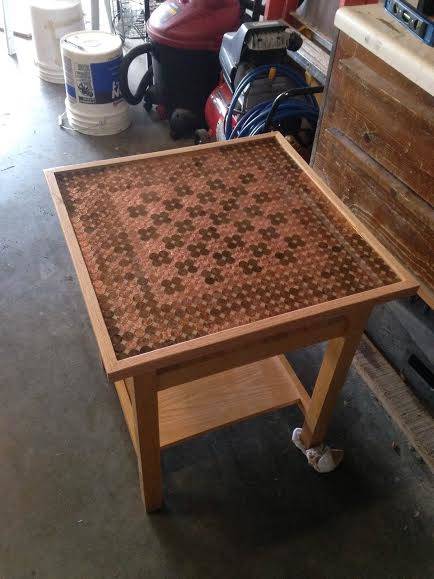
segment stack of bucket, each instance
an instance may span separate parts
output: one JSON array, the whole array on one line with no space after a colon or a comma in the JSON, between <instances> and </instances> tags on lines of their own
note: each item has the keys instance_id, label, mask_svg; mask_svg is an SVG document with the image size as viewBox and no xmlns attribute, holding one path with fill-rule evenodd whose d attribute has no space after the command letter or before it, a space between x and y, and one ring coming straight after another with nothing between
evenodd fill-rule
<instances>
[{"instance_id":1,"label":"stack of bucket","mask_svg":"<svg viewBox=\"0 0 434 579\"><path fill-rule=\"evenodd\" d=\"M32 28L32 33L35 55L35 59L39 75L43 80L54 83L63 84L64 79L60 49L60 39L69 32L85 30L81 0L33 0L30 5L30 9Z\"/></svg>"},{"instance_id":2,"label":"stack of bucket","mask_svg":"<svg viewBox=\"0 0 434 579\"><path fill-rule=\"evenodd\" d=\"M30 7L36 60L39 76L44 80L55 83L66 83L66 114L70 127L82 133L92 135L110 135L125 130L130 124L127 104L121 95L119 84L119 69L122 58L122 44L120 38L110 33L84 30L83 13L80 0L33 0Z\"/></svg>"}]
</instances>

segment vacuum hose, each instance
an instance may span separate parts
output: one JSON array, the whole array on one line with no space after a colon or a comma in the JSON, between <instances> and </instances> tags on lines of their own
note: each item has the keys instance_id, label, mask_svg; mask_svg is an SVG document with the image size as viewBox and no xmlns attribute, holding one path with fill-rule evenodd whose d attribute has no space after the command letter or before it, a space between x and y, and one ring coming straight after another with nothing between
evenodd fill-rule
<instances>
[{"instance_id":1,"label":"vacuum hose","mask_svg":"<svg viewBox=\"0 0 434 579\"><path fill-rule=\"evenodd\" d=\"M240 96L255 79L269 75L270 69L275 68L278 74L290 78L296 86L307 90L308 86L303 78L287 65L274 64L276 65L262 65L246 74L237 86L227 112L225 124L225 136L227 140L233 139L238 137L255 135L267 131L272 115L275 121L280 121L293 117L303 117L313 124L317 121L319 112L318 104L311 94L305 94L305 99L291 98L282 104L279 100L273 108L273 100L266 101L258 104L244 114L238 121L236 126L232 129L232 116ZM315 90L309 92L320 92Z\"/></svg>"},{"instance_id":2,"label":"vacuum hose","mask_svg":"<svg viewBox=\"0 0 434 579\"><path fill-rule=\"evenodd\" d=\"M153 76L152 66L148 68L148 69L141 80L135 93L133 94L130 89L128 81L128 72L132 61L140 55L149 53L152 47L151 43L147 43L135 47L128 52L123 59L120 68L120 89L123 96L128 103L132 105L136 105L140 103L144 96L148 87L149 87L152 82Z\"/></svg>"}]
</instances>

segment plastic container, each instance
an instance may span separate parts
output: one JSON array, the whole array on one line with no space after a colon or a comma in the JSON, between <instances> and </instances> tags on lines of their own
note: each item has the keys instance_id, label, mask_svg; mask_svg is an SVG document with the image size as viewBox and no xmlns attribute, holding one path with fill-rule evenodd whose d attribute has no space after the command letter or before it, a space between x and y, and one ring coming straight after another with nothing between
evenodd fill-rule
<instances>
[{"instance_id":1,"label":"plastic container","mask_svg":"<svg viewBox=\"0 0 434 579\"><path fill-rule=\"evenodd\" d=\"M85 31L76 33L68 34L61 39L61 49L64 71L66 91L65 107L69 124L74 129L82 133L92 135L108 135L117 133L126 129L130 125L128 105L121 95L119 84L119 69L122 58L122 44L119 37L109 33L98 31Z\"/></svg>"},{"instance_id":2,"label":"plastic container","mask_svg":"<svg viewBox=\"0 0 434 579\"><path fill-rule=\"evenodd\" d=\"M83 12L80 0L33 0L30 5L33 45L34 43L35 60L40 78L49 82L63 84L64 80L60 47L60 38L69 32L85 30Z\"/></svg>"}]
</instances>

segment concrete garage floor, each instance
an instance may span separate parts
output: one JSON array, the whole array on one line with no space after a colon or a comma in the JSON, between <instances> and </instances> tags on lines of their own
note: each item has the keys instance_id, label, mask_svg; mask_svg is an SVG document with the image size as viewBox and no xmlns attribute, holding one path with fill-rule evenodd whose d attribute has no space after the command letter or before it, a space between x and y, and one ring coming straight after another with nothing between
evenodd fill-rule
<instances>
[{"instance_id":1,"label":"concrete garage floor","mask_svg":"<svg viewBox=\"0 0 434 579\"><path fill-rule=\"evenodd\" d=\"M163 456L166 508L162 513L147 517L141 504L134 453L114 389L105 378L78 285L42 173L42 168L172 147L166 125L150 119L137 106L131 129L118 136L97 139L59 129L56 116L63 111L64 88L39 81L32 66L26 42L20 41L18 62L8 58L1 44L0 181L0 578L200 578L204 577L343 578L426 578L433 575L432 525L434 510L431 476L355 372L349 374L330 433L330 440L346 450L346 460L336 472L321 477L308 467L302 455L289 442L289 431L302 422L297 409L285 410L230 427L167 450ZM290 355L303 380L312 383L321 352L320 346Z\"/></svg>"}]
</instances>

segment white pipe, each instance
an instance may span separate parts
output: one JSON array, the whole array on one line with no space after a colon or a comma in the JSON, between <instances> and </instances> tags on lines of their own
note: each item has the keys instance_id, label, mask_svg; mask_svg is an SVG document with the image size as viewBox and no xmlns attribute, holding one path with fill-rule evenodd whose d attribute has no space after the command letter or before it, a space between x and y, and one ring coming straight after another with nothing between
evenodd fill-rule
<instances>
[{"instance_id":1,"label":"white pipe","mask_svg":"<svg viewBox=\"0 0 434 579\"><path fill-rule=\"evenodd\" d=\"M91 26L92 30L99 30L100 25L99 10L99 0L91 0Z\"/></svg>"},{"instance_id":2,"label":"white pipe","mask_svg":"<svg viewBox=\"0 0 434 579\"><path fill-rule=\"evenodd\" d=\"M3 22L4 29L5 33L7 50L9 56L12 56L16 54L14 38L13 27L10 27L12 23L10 19L11 17L11 11L9 3L9 0L2 0Z\"/></svg>"}]
</instances>

